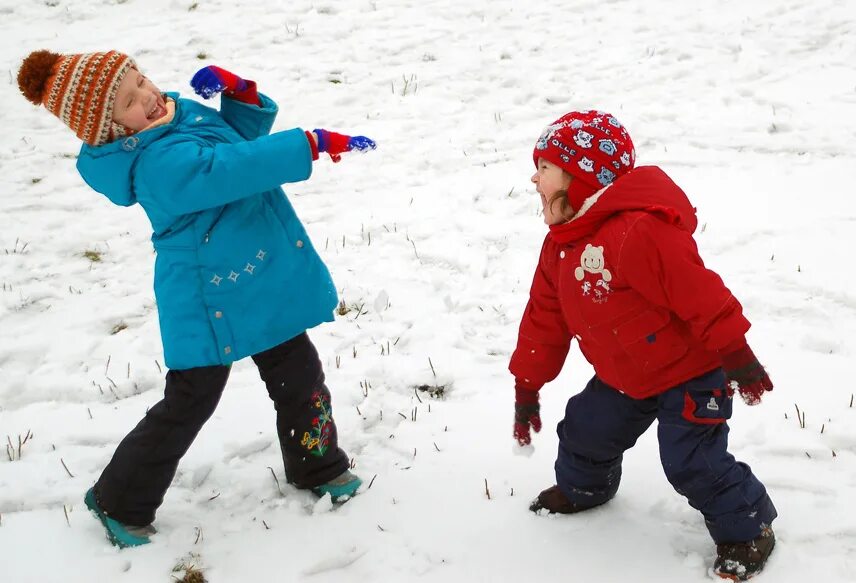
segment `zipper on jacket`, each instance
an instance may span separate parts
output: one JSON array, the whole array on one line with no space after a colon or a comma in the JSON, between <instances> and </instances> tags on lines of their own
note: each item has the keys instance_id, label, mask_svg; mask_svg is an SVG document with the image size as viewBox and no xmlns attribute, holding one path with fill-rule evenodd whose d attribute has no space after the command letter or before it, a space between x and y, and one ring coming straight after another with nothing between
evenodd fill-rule
<instances>
[{"instance_id":1,"label":"zipper on jacket","mask_svg":"<svg viewBox=\"0 0 856 583\"><path fill-rule=\"evenodd\" d=\"M210 238L210 234L218 223L224 213L226 209L222 207L219 212L215 218L209 226L208 229L203 238L203 244L207 244Z\"/></svg>"}]
</instances>

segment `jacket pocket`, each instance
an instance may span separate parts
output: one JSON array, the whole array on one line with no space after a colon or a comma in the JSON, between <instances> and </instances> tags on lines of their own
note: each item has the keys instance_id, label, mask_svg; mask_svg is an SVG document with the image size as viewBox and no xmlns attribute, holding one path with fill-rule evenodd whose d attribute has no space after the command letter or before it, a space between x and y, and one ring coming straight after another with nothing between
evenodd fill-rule
<instances>
[{"instance_id":1,"label":"jacket pocket","mask_svg":"<svg viewBox=\"0 0 856 583\"><path fill-rule=\"evenodd\" d=\"M683 418L693 424L706 425L716 425L725 423L731 416L733 399L728 391L724 388L699 391L686 388L684 392L684 401L682 413Z\"/></svg>"},{"instance_id":2,"label":"jacket pocket","mask_svg":"<svg viewBox=\"0 0 856 583\"><path fill-rule=\"evenodd\" d=\"M688 347L684 341L671 324L672 317L670 313L662 310L647 310L614 328L613 333L620 347L634 362L640 369L646 372L658 370L675 362L687 353Z\"/></svg>"},{"instance_id":3,"label":"jacket pocket","mask_svg":"<svg viewBox=\"0 0 856 583\"><path fill-rule=\"evenodd\" d=\"M286 239L276 218L264 213L264 206L247 204L241 207L234 207L221 215L217 223L217 228L209 230L200 243L198 253L205 297L211 298L228 295L252 293L271 272L280 273L288 271L288 266L294 263L295 252L286 244Z\"/></svg>"}]
</instances>

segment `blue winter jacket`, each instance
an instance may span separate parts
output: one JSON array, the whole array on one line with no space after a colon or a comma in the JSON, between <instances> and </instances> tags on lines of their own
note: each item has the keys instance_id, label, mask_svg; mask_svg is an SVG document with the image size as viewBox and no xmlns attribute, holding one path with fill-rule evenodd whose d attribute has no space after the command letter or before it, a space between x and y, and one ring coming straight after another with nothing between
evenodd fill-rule
<instances>
[{"instance_id":1,"label":"blue winter jacket","mask_svg":"<svg viewBox=\"0 0 856 583\"><path fill-rule=\"evenodd\" d=\"M308 179L312 169L311 150L305 133L300 128L269 134L278 109L274 102L262 94L261 108L224 98L219 111L169 93L177 104L172 122L96 148L83 144L76 168L91 187L120 206L142 205L153 227L152 239L156 253L154 284L166 365L174 369L227 364L279 344L322 322L331 321L338 298L330 274L314 248L280 185Z\"/></svg>"}]
</instances>

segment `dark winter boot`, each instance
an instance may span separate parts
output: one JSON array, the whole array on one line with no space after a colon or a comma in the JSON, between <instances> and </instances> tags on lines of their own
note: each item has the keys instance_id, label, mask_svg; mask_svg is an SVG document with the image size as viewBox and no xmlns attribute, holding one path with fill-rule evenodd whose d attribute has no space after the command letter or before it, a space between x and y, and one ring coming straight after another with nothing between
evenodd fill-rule
<instances>
[{"instance_id":1,"label":"dark winter boot","mask_svg":"<svg viewBox=\"0 0 856 583\"><path fill-rule=\"evenodd\" d=\"M736 581L746 581L761 572L775 545L775 536L771 527L765 526L762 531L761 535L752 541L740 543L725 543L717 545L717 557L714 564L714 571L719 577Z\"/></svg>"},{"instance_id":2,"label":"dark winter boot","mask_svg":"<svg viewBox=\"0 0 856 583\"><path fill-rule=\"evenodd\" d=\"M548 513L569 514L573 514L593 508L600 505L582 506L569 501L557 485L551 487L542 491L535 500L531 503L529 508L531 512L540 513L543 509Z\"/></svg>"}]
</instances>

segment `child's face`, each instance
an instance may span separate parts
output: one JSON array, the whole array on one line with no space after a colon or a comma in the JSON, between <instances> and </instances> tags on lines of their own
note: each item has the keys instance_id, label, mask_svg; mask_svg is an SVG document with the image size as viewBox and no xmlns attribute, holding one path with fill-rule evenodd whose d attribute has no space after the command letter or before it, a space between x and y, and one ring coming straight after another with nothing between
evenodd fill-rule
<instances>
[{"instance_id":1,"label":"child's face","mask_svg":"<svg viewBox=\"0 0 856 583\"><path fill-rule=\"evenodd\" d=\"M167 111L163 96L159 90L143 75L135 69L130 69L125 75L119 85L114 104L113 113L113 121L135 132L139 131L147 127L157 120L166 115Z\"/></svg>"},{"instance_id":2,"label":"child's face","mask_svg":"<svg viewBox=\"0 0 856 583\"><path fill-rule=\"evenodd\" d=\"M549 202L557 192L567 190L570 184L571 178L559 166L539 157L536 171L530 179L536 186L536 190L540 196L545 224L550 225L558 224L566 221L572 217L574 211L568 206L564 206L556 202L552 204Z\"/></svg>"}]
</instances>

